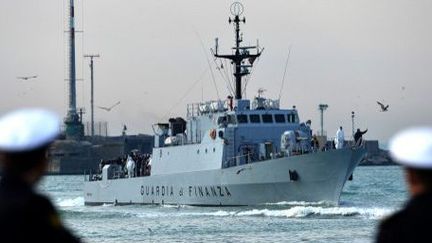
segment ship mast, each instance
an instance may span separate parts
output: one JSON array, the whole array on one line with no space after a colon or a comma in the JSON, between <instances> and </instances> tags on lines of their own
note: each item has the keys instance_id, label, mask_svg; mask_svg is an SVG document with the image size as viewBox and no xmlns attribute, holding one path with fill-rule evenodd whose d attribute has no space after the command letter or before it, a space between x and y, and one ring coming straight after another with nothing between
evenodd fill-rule
<instances>
[{"instance_id":1,"label":"ship mast","mask_svg":"<svg viewBox=\"0 0 432 243\"><path fill-rule=\"evenodd\" d=\"M240 2L235 2L230 6L231 13L234 17L234 19L229 18L229 24L233 23L235 31L235 46L231 49L235 50L234 54L228 55L218 55L218 39L216 39L216 43L214 55L215 57L220 58L229 59L234 66L235 88L235 99L239 100L242 99L242 86L241 82L243 76L250 74L249 70L252 66L256 58L260 56L262 52L258 46L258 44L255 46L242 46L240 45L243 40L242 35L240 32L240 24L241 22L245 23L246 21L244 16L241 20L240 16L243 12L243 6ZM249 49L256 49L256 54L250 54ZM245 64L245 59L247 59L249 64Z\"/></svg>"}]
</instances>

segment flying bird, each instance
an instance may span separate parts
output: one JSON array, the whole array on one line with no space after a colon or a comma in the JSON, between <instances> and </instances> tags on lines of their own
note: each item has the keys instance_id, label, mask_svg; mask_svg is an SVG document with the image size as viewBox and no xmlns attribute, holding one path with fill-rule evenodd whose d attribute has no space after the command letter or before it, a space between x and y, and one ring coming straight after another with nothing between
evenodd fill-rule
<instances>
[{"instance_id":1,"label":"flying bird","mask_svg":"<svg viewBox=\"0 0 432 243\"><path fill-rule=\"evenodd\" d=\"M389 110L388 109L389 105L385 105L378 101L377 102L377 103L380 107L381 108L381 112L385 112Z\"/></svg>"},{"instance_id":2,"label":"flying bird","mask_svg":"<svg viewBox=\"0 0 432 243\"><path fill-rule=\"evenodd\" d=\"M120 101L119 101L110 107L96 106L99 108L107 111L108 112L112 110L110 109L112 109L116 106L120 104Z\"/></svg>"},{"instance_id":3,"label":"flying bird","mask_svg":"<svg viewBox=\"0 0 432 243\"><path fill-rule=\"evenodd\" d=\"M37 75L33 75L35 76L27 76L17 77L17 79L25 80L34 79L32 78L37 78Z\"/></svg>"}]
</instances>

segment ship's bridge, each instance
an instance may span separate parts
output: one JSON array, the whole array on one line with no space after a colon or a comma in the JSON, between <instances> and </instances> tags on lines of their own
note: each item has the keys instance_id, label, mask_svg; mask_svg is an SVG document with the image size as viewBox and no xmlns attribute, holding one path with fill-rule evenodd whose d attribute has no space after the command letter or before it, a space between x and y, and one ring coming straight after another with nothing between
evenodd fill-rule
<instances>
[{"instance_id":1,"label":"ship's bridge","mask_svg":"<svg viewBox=\"0 0 432 243\"><path fill-rule=\"evenodd\" d=\"M225 101L217 100L209 101L200 103L188 104L187 109L187 119L193 119L191 120L199 119L199 117L205 116L216 117L215 122L219 127L225 127L229 125L244 126L244 125L253 126L268 126L292 124L299 124L299 119L297 111L294 106L293 109L285 109L281 110L279 107L279 100L266 99L259 96L252 101L252 106L250 100L236 100L234 105L232 100L229 99Z\"/></svg>"},{"instance_id":2,"label":"ship's bridge","mask_svg":"<svg viewBox=\"0 0 432 243\"><path fill-rule=\"evenodd\" d=\"M194 117L196 117L202 115L206 115L223 112L228 111L229 107L229 101L215 100L211 100L213 101L207 101L205 102L188 104L187 106L187 110L186 115L188 119Z\"/></svg>"},{"instance_id":3,"label":"ship's bridge","mask_svg":"<svg viewBox=\"0 0 432 243\"><path fill-rule=\"evenodd\" d=\"M186 114L187 118L196 117L196 116L212 114L230 111L240 112L250 110L264 110L268 111L275 110L280 110L279 100L275 99L269 99L259 96L255 97L251 104L250 100L246 99L237 100L233 101L232 97L229 96L227 100L213 100L204 102L188 104ZM295 107L292 108L295 109Z\"/></svg>"},{"instance_id":4,"label":"ship's bridge","mask_svg":"<svg viewBox=\"0 0 432 243\"><path fill-rule=\"evenodd\" d=\"M217 125L220 127L226 127L231 125L240 126L272 126L292 124L299 124L299 118L296 109L287 109L285 110L250 110L238 111L226 112L225 114L221 114L217 119Z\"/></svg>"}]
</instances>

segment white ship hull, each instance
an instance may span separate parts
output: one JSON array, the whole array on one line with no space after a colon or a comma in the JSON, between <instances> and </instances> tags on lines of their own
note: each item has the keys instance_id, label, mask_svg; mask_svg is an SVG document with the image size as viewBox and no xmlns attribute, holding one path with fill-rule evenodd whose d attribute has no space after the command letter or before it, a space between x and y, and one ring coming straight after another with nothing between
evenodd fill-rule
<instances>
[{"instance_id":1,"label":"white ship hull","mask_svg":"<svg viewBox=\"0 0 432 243\"><path fill-rule=\"evenodd\" d=\"M230 206L255 205L285 201L299 201L314 202L325 201L330 203L337 204L344 185L365 153L364 149L347 149L334 150L273 159L222 169L189 172L107 180L89 181L84 182L85 205L118 204L170 204L216 206ZM297 173L298 178L290 177L290 172Z\"/></svg>"}]
</instances>

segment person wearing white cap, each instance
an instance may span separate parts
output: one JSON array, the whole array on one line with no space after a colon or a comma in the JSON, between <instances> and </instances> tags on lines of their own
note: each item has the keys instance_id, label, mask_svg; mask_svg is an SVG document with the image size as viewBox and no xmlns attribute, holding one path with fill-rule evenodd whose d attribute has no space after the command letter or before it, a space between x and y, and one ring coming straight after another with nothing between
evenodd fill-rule
<instances>
[{"instance_id":1,"label":"person wearing white cap","mask_svg":"<svg viewBox=\"0 0 432 243\"><path fill-rule=\"evenodd\" d=\"M380 224L377 237L377 242L432 242L432 234L430 225L432 220L432 127L418 127L405 130L397 134L391 139L390 146L390 154L395 161L404 167L405 174L405 178L411 198L403 209L387 218Z\"/></svg>"},{"instance_id":2,"label":"person wearing white cap","mask_svg":"<svg viewBox=\"0 0 432 243\"><path fill-rule=\"evenodd\" d=\"M2 177L0 181L0 242L80 242L62 224L58 214L51 202L45 197L35 192L34 187L45 172L48 164L47 155L49 146L59 134L60 120L55 114L47 110L35 109L22 109L11 112L0 118L0 159L2 171Z\"/></svg>"}]
</instances>

